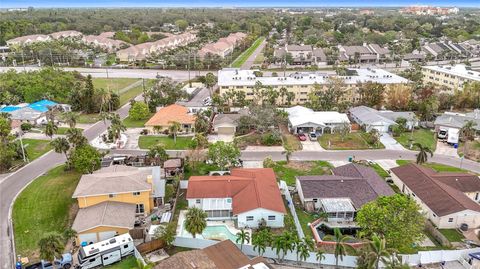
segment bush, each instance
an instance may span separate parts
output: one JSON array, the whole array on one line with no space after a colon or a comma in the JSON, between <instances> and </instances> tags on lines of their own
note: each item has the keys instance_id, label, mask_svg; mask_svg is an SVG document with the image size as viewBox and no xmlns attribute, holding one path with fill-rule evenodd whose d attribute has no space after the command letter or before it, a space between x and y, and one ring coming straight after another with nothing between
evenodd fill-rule
<instances>
[{"instance_id":1,"label":"bush","mask_svg":"<svg viewBox=\"0 0 480 269\"><path fill-rule=\"evenodd\" d=\"M262 135L261 141L263 145L270 146L277 145L281 143L281 138L279 134L275 133L269 133Z\"/></svg>"},{"instance_id":2,"label":"bush","mask_svg":"<svg viewBox=\"0 0 480 269\"><path fill-rule=\"evenodd\" d=\"M29 123L22 123L20 127L22 131L27 132L25 131L30 131L32 129L33 125Z\"/></svg>"},{"instance_id":3,"label":"bush","mask_svg":"<svg viewBox=\"0 0 480 269\"><path fill-rule=\"evenodd\" d=\"M142 102L134 102L132 106L129 111L129 117L133 120L140 120L147 119L150 115L149 108L148 110L148 105Z\"/></svg>"},{"instance_id":4,"label":"bush","mask_svg":"<svg viewBox=\"0 0 480 269\"><path fill-rule=\"evenodd\" d=\"M142 135L148 135L149 131L148 129L141 129L143 130L139 133Z\"/></svg>"}]
</instances>

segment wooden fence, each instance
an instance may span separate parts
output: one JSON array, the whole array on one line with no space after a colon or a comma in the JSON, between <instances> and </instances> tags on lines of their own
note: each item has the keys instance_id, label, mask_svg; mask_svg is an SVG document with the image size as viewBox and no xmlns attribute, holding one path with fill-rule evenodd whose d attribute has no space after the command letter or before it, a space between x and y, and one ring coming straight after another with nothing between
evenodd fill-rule
<instances>
[{"instance_id":1,"label":"wooden fence","mask_svg":"<svg viewBox=\"0 0 480 269\"><path fill-rule=\"evenodd\" d=\"M137 246L138 251L143 254L144 254L160 249L164 247L165 245L164 241L159 239L156 239L145 243L143 243Z\"/></svg>"},{"instance_id":2,"label":"wooden fence","mask_svg":"<svg viewBox=\"0 0 480 269\"><path fill-rule=\"evenodd\" d=\"M142 228L136 228L129 231L130 236L134 239L144 239L144 229Z\"/></svg>"}]
</instances>

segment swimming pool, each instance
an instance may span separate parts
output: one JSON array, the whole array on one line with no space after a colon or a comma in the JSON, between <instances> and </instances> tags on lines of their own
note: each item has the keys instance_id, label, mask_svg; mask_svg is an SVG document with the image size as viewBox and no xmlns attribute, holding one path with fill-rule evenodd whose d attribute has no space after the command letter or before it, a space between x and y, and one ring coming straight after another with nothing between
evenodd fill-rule
<instances>
[{"instance_id":1,"label":"swimming pool","mask_svg":"<svg viewBox=\"0 0 480 269\"><path fill-rule=\"evenodd\" d=\"M214 225L212 226L207 226L202 233L202 235L205 239L218 240L222 241L228 239L235 243L237 238L225 225Z\"/></svg>"}]
</instances>

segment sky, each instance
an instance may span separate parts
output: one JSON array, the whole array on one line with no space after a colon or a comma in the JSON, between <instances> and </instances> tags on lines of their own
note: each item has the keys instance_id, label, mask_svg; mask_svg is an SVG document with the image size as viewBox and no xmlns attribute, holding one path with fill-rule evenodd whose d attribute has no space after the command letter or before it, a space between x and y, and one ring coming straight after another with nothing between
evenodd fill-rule
<instances>
[{"instance_id":1,"label":"sky","mask_svg":"<svg viewBox=\"0 0 480 269\"><path fill-rule=\"evenodd\" d=\"M395 6L420 5L448 6L465 7L480 7L480 0L384 0L369 0L365 1L351 0L299 0L295 1L289 0L175 0L86 0L0 0L0 8L27 7L43 8L56 7L60 8L71 7L336 7L343 6L347 7L360 6Z\"/></svg>"}]
</instances>

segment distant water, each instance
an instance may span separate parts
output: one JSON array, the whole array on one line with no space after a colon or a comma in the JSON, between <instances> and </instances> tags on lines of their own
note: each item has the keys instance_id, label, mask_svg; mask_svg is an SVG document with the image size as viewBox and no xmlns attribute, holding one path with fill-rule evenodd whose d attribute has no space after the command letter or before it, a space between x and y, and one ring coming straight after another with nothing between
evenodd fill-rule
<instances>
[{"instance_id":1,"label":"distant water","mask_svg":"<svg viewBox=\"0 0 480 269\"><path fill-rule=\"evenodd\" d=\"M169 0L165 1L157 0L81 0L74 1L69 0L0 0L0 8L30 7L29 6L40 8L57 7L340 7L356 7L360 6L371 7L393 7L413 5L453 6L460 7L475 7L480 8L480 0L462 0L458 1L448 0L381 0L362 1L342 0L302 0L298 1L276 0L225 0L221 1L215 0Z\"/></svg>"}]
</instances>

